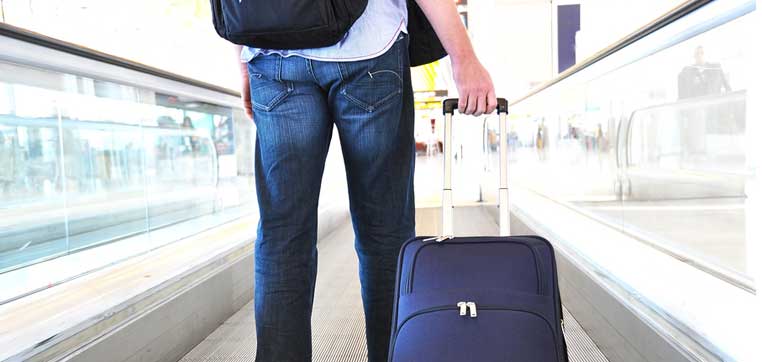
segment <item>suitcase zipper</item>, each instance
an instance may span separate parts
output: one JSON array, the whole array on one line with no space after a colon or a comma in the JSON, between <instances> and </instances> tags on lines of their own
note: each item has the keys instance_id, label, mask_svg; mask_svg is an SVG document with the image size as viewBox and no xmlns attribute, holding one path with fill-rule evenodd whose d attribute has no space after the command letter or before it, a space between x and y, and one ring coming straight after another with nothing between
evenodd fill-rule
<instances>
[{"instance_id":1,"label":"suitcase zipper","mask_svg":"<svg viewBox=\"0 0 762 362\"><path fill-rule=\"evenodd\" d=\"M447 235L449 236L440 236L430 237L422 240L424 243L427 242L431 241L442 242L446 240L452 239L455 237L451 235Z\"/></svg>"},{"instance_id":2,"label":"suitcase zipper","mask_svg":"<svg viewBox=\"0 0 762 362\"><path fill-rule=\"evenodd\" d=\"M413 313L405 318L396 330L395 337L408 321L418 316L434 312L449 310L454 310L458 311L460 316L466 316L466 310L470 311L470 318L477 318L477 310L475 302L458 302L455 307L451 306L444 306L432 307L417 311L418 312ZM522 309L489 305L478 307L484 310L510 311L526 313L534 315L540 318L546 322L552 331L553 330L552 325L545 317L533 311Z\"/></svg>"},{"instance_id":3,"label":"suitcase zipper","mask_svg":"<svg viewBox=\"0 0 762 362\"><path fill-rule=\"evenodd\" d=\"M458 302L455 307L451 306L441 306L424 309L416 312L406 317L395 329L390 346L395 346L398 335L406 323L412 319L425 314L449 310L458 310L461 317L466 315L465 309L469 309L471 318L477 318L476 302ZM510 311L530 314L544 321L547 325L551 332L554 330L551 323L543 316L533 311L521 309L496 306L481 306L481 310L506 311ZM554 345L557 357L561 358L559 353L557 337L556 333L552 333ZM393 356L394 348L392 347L390 353L389 360L393 362ZM563 339L563 331L559 331L562 337ZM563 359L559 359L558 361L563 361Z\"/></svg>"}]
</instances>

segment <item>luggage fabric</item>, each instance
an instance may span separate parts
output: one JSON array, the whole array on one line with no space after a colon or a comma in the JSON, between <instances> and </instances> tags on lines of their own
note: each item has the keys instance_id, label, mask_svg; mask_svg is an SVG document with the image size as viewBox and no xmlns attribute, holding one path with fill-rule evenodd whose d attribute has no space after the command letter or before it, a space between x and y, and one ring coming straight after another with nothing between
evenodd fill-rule
<instances>
[{"instance_id":1,"label":"luggage fabric","mask_svg":"<svg viewBox=\"0 0 762 362\"><path fill-rule=\"evenodd\" d=\"M243 0L210 0L214 25L218 35L236 44L269 49L300 49L325 47L338 43L354 23L363 13L367 5L367 0Z\"/></svg>"},{"instance_id":2,"label":"luggage fabric","mask_svg":"<svg viewBox=\"0 0 762 362\"><path fill-rule=\"evenodd\" d=\"M445 120L445 178L443 196L443 237L417 237L404 244L399 257L395 302L389 358L390 362L431 361L466 361L567 362L566 346L563 334L563 323L554 252L550 242L538 236L452 237L452 199L450 187L451 169L451 122L458 101L450 99L444 102ZM510 231L508 223L506 101L500 98L498 110L500 116L501 172L500 215L501 235L508 235Z\"/></svg>"}]
</instances>

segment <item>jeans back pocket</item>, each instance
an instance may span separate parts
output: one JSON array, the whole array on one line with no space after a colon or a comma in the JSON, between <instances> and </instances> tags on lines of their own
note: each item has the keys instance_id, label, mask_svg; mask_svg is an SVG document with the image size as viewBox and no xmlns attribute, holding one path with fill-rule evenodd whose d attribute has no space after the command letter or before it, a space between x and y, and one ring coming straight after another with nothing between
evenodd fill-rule
<instances>
[{"instance_id":1,"label":"jeans back pocket","mask_svg":"<svg viewBox=\"0 0 762 362\"><path fill-rule=\"evenodd\" d=\"M267 112L271 111L287 97L294 89L292 82L284 81L280 80L280 64L282 60L280 55L259 55L250 62L248 67L251 97L252 106L256 109Z\"/></svg>"}]
</instances>

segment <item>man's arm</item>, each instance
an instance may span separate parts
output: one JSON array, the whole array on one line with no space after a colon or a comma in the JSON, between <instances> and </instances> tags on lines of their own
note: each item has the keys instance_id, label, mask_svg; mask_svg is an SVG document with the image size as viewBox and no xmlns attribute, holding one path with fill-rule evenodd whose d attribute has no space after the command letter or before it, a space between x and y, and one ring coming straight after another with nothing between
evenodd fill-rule
<instances>
[{"instance_id":1,"label":"man's arm","mask_svg":"<svg viewBox=\"0 0 762 362\"><path fill-rule=\"evenodd\" d=\"M463 24L460 19L454 0L416 0L428 19L451 59L453 67L453 74L459 94L459 112L467 114L472 114L476 116L494 111L497 105L496 97L493 84L489 74L479 61L476 56Z\"/></svg>"},{"instance_id":2,"label":"man's arm","mask_svg":"<svg viewBox=\"0 0 762 362\"><path fill-rule=\"evenodd\" d=\"M249 119L253 119L253 114L251 100L250 87L248 71L248 67L247 63L240 62L240 57L242 49L242 45L234 45L234 50L239 64L239 68L241 76L241 96L243 104L244 109Z\"/></svg>"}]
</instances>

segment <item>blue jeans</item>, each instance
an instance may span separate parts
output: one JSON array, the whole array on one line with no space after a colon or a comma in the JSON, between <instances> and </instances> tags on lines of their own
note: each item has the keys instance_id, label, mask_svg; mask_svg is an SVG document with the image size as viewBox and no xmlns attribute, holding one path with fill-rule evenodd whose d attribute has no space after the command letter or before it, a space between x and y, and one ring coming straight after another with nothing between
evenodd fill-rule
<instances>
[{"instance_id":1,"label":"blue jeans","mask_svg":"<svg viewBox=\"0 0 762 362\"><path fill-rule=\"evenodd\" d=\"M397 258L402 242L414 236L414 211L413 177L415 156L414 141L414 109L406 38L403 34L385 54L369 60L350 62L328 62L275 55L257 56L249 64L251 95L257 132L256 147L256 184L260 213L260 220L255 248L255 314L257 337L257 362L311 361L311 315L317 267L317 218L318 198L325 161L334 125L337 127L345 163L356 250L359 259L369 361L376 362L387 361Z\"/></svg>"}]
</instances>

